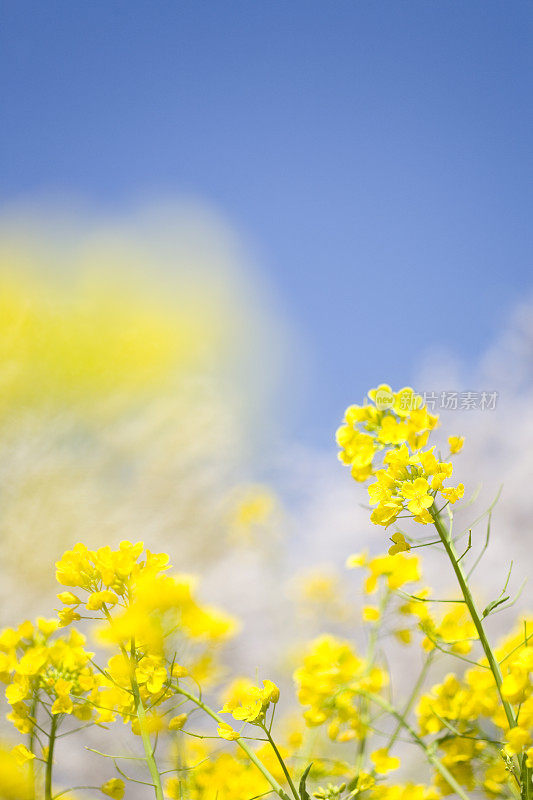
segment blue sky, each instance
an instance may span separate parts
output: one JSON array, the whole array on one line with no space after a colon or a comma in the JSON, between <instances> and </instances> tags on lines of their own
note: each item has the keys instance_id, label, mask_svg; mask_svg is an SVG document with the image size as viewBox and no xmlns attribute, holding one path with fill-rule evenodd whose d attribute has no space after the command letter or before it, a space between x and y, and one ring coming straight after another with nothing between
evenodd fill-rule
<instances>
[{"instance_id":1,"label":"blue sky","mask_svg":"<svg viewBox=\"0 0 533 800\"><path fill-rule=\"evenodd\" d=\"M70 193L107 212L160 196L195 197L217 208L250 245L312 357L312 373L293 425L295 432L309 442L326 443L344 407L383 377L401 386L411 379L418 360L432 348L449 348L471 365L497 334L514 304L532 289L533 3L519 0L270 0L154 1L7 0L1 14L2 117L0 201L8 203L50 193Z\"/></svg>"}]
</instances>

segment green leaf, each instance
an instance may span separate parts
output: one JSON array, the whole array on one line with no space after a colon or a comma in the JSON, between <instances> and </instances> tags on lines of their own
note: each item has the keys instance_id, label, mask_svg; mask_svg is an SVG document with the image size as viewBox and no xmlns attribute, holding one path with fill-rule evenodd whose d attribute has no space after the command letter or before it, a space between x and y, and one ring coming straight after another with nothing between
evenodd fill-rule
<instances>
[{"instance_id":1,"label":"green leaf","mask_svg":"<svg viewBox=\"0 0 533 800\"><path fill-rule=\"evenodd\" d=\"M509 596L504 597L491 602L487 606L484 610L482 614L482 618L486 617L496 608L502 604L509 600Z\"/></svg>"},{"instance_id":2,"label":"green leaf","mask_svg":"<svg viewBox=\"0 0 533 800\"><path fill-rule=\"evenodd\" d=\"M306 788L306 781L313 763L312 761L307 767L301 777L299 785L299 792L301 800L312 800Z\"/></svg>"}]
</instances>

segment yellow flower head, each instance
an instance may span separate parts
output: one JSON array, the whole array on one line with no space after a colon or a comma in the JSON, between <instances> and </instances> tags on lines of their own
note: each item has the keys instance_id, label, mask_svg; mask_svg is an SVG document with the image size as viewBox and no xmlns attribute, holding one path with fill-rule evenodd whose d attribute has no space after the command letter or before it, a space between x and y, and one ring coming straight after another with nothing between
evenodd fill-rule
<instances>
[{"instance_id":1,"label":"yellow flower head","mask_svg":"<svg viewBox=\"0 0 533 800\"><path fill-rule=\"evenodd\" d=\"M239 732L235 731L229 724L225 723L220 723L217 728L217 732L220 737L229 741L237 740L240 736Z\"/></svg>"},{"instance_id":2,"label":"yellow flower head","mask_svg":"<svg viewBox=\"0 0 533 800\"><path fill-rule=\"evenodd\" d=\"M411 548L410 544L406 541L404 535L398 531L391 536L392 545L388 551L389 555L394 555L401 552L409 552Z\"/></svg>"},{"instance_id":3,"label":"yellow flower head","mask_svg":"<svg viewBox=\"0 0 533 800\"><path fill-rule=\"evenodd\" d=\"M378 694L386 683L386 674L379 668L368 665L366 661L358 656L349 642L325 634L311 643L300 667L296 669L294 675L300 703L307 707L304 713L304 718L308 726L313 727L328 723L328 736L338 741L346 741L363 735L365 729L359 710L357 696L360 691L371 691Z\"/></svg>"},{"instance_id":4,"label":"yellow flower head","mask_svg":"<svg viewBox=\"0 0 533 800\"><path fill-rule=\"evenodd\" d=\"M8 717L20 733L31 733L36 719L29 712L30 705L37 695L49 705L52 714L73 714L82 719L89 720L92 716L92 708L89 702L89 694L94 687L96 678L90 663L93 653L85 651L85 637L73 629L68 636L54 636L58 628L57 621L38 618L35 625L24 623L14 637L10 628L0 634L0 641L11 645L4 661L3 679L7 684L5 696L12 709Z\"/></svg>"},{"instance_id":5,"label":"yellow flower head","mask_svg":"<svg viewBox=\"0 0 533 800\"><path fill-rule=\"evenodd\" d=\"M23 765L35 758L35 755L23 744L19 744L12 749L12 753L16 761L19 765Z\"/></svg>"},{"instance_id":6,"label":"yellow flower head","mask_svg":"<svg viewBox=\"0 0 533 800\"><path fill-rule=\"evenodd\" d=\"M120 800L124 797L125 789L125 785L123 780L116 778L112 778L106 782L100 787L100 791L107 796L112 798L114 800Z\"/></svg>"},{"instance_id":7,"label":"yellow flower head","mask_svg":"<svg viewBox=\"0 0 533 800\"><path fill-rule=\"evenodd\" d=\"M388 384L383 384L367 393L371 403L360 406L352 405L346 411L343 424L336 432L336 439L340 449L339 458L341 462L351 467L353 477L360 482L373 476L376 480L368 486L369 501L373 507L370 518L374 524L389 528L398 518L409 517L419 524L425 525L433 523L440 492L441 498L453 504L464 495L464 486L444 487L444 482L452 476L453 466L448 462L440 462L432 447L425 449L431 432L438 424L438 417L429 413L419 396L409 386L395 393ZM459 452L463 443L462 437L454 436L449 439L451 453ZM403 542L393 542L392 554L406 548Z\"/></svg>"},{"instance_id":8,"label":"yellow flower head","mask_svg":"<svg viewBox=\"0 0 533 800\"><path fill-rule=\"evenodd\" d=\"M377 773L384 774L399 768L400 764L400 759L389 755L387 748L382 748L371 753L371 759L374 765L374 768Z\"/></svg>"},{"instance_id":9,"label":"yellow flower head","mask_svg":"<svg viewBox=\"0 0 533 800\"><path fill-rule=\"evenodd\" d=\"M242 679L233 684L226 694L226 701L221 709L221 713L231 713L235 720L257 724L263 721L266 712L270 704L276 704L279 699L279 688L270 680L263 681L263 688L254 685L246 679Z\"/></svg>"},{"instance_id":10,"label":"yellow flower head","mask_svg":"<svg viewBox=\"0 0 533 800\"><path fill-rule=\"evenodd\" d=\"M459 453L462 449L464 444L465 438L458 436L449 436L448 441L449 445L451 454L455 454Z\"/></svg>"}]
</instances>

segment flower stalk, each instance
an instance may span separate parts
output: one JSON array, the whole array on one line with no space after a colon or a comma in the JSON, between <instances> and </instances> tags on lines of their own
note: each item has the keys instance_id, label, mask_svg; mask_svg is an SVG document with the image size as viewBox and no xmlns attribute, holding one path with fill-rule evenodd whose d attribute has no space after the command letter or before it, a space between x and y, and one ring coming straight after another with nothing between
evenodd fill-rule
<instances>
[{"instance_id":1,"label":"flower stalk","mask_svg":"<svg viewBox=\"0 0 533 800\"><path fill-rule=\"evenodd\" d=\"M287 793L275 778L247 744L241 736L235 741L260 771L281 800L290 800L290 796ZM178 685L176 688L176 692L193 702L196 706L200 708L209 716L219 724L223 724L225 720L198 697Z\"/></svg>"},{"instance_id":2,"label":"flower stalk","mask_svg":"<svg viewBox=\"0 0 533 800\"><path fill-rule=\"evenodd\" d=\"M501 687L503 679L499 665L489 642L461 563L458 558L454 543L435 506L431 510L435 526L452 566L462 592L464 600L474 625L494 679L501 702L510 728L516 727L516 719L512 708L507 699L503 696Z\"/></svg>"},{"instance_id":3,"label":"flower stalk","mask_svg":"<svg viewBox=\"0 0 533 800\"><path fill-rule=\"evenodd\" d=\"M164 800L163 790L160 776L154 755L154 751L147 726L146 715L140 692L135 670L135 646L132 640L131 651L131 658L130 662L131 668L130 676L131 688L133 693L135 710L137 717L145 755L145 760L153 782L156 800Z\"/></svg>"},{"instance_id":4,"label":"flower stalk","mask_svg":"<svg viewBox=\"0 0 533 800\"><path fill-rule=\"evenodd\" d=\"M53 715L51 719L51 724L49 736L49 744L46 762L45 777L45 800L52 800L52 780L53 770L54 752L58 723L58 719L57 715Z\"/></svg>"}]
</instances>

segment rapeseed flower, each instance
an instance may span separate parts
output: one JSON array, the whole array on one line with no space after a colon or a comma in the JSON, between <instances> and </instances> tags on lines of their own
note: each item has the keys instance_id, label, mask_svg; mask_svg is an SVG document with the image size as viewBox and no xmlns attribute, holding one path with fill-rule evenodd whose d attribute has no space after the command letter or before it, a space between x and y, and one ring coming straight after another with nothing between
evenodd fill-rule
<instances>
[{"instance_id":1,"label":"rapeseed flower","mask_svg":"<svg viewBox=\"0 0 533 800\"><path fill-rule=\"evenodd\" d=\"M349 407L345 413L344 424L337 430L336 439L340 448L339 459L352 468L352 476L363 483L373 476L376 481L368 486L370 503L376 506L371 513L371 521L375 524L387 527L392 524L403 514L424 525L432 523L433 517L429 510L434 506L438 492L446 502L454 503L464 495L464 485L443 488L444 481L451 477L453 470L452 464L438 460L433 448L425 449L431 431L438 425L438 417L429 413L419 397L408 386L395 394L388 385L384 384L369 392L370 404ZM463 440L459 437L450 437L450 449L452 453L460 452ZM377 458L381 458L382 468L377 467Z\"/></svg>"}]
</instances>

